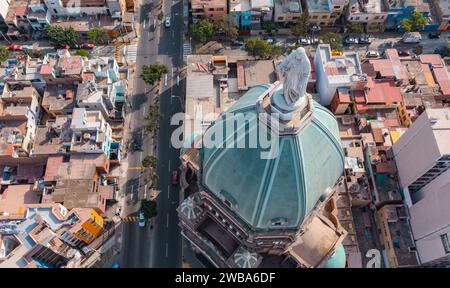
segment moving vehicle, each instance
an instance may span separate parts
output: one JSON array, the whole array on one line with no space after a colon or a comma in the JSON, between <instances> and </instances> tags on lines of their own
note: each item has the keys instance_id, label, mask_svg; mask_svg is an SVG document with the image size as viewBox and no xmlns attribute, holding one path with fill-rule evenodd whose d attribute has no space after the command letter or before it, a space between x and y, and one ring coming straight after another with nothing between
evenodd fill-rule
<instances>
[{"instance_id":1,"label":"moving vehicle","mask_svg":"<svg viewBox=\"0 0 450 288\"><path fill-rule=\"evenodd\" d=\"M139 142L140 141L134 140L133 145L133 150L135 151L139 151L141 150L141 146Z\"/></svg>"},{"instance_id":2,"label":"moving vehicle","mask_svg":"<svg viewBox=\"0 0 450 288\"><path fill-rule=\"evenodd\" d=\"M379 52L375 51L368 51L366 55L367 58L378 58L380 56Z\"/></svg>"},{"instance_id":3,"label":"moving vehicle","mask_svg":"<svg viewBox=\"0 0 450 288\"><path fill-rule=\"evenodd\" d=\"M170 16L167 16L165 19L165 20L164 24L166 28L169 28L171 25L171 20Z\"/></svg>"},{"instance_id":4,"label":"moving vehicle","mask_svg":"<svg viewBox=\"0 0 450 288\"><path fill-rule=\"evenodd\" d=\"M90 43L84 43L79 46L83 49L92 49L96 46L94 44Z\"/></svg>"},{"instance_id":5,"label":"moving vehicle","mask_svg":"<svg viewBox=\"0 0 450 288\"><path fill-rule=\"evenodd\" d=\"M146 224L144 213L142 210L139 213L139 227L143 228L144 226L145 228L145 222Z\"/></svg>"},{"instance_id":6,"label":"moving vehicle","mask_svg":"<svg viewBox=\"0 0 450 288\"><path fill-rule=\"evenodd\" d=\"M171 182L173 186L179 185L178 184L178 172L177 170L173 170L171 174Z\"/></svg>"},{"instance_id":7,"label":"moving vehicle","mask_svg":"<svg viewBox=\"0 0 450 288\"><path fill-rule=\"evenodd\" d=\"M407 32L403 35L402 39L403 43L419 43L422 39L422 38L419 32Z\"/></svg>"},{"instance_id":8,"label":"moving vehicle","mask_svg":"<svg viewBox=\"0 0 450 288\"><path fill-rule=\"evenodd\" d=\"M432 32L428 34L428 38L431 39L439 39L440 37L440 32Z\"/></svg>"}]
</instances>

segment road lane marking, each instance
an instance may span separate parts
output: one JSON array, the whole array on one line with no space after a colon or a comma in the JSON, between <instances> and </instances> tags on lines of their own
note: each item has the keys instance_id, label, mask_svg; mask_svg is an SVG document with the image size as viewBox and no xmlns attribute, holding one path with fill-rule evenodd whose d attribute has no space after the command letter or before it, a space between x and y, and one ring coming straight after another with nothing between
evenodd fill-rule
<instances>
[{"instance_id":1,"label":"road lane marking","mask_svg":"<svg viewBox=\"0 0 450 288\"><path fill-rule=\"evenodd\" d=\"M171 169L171 162L169 159L168 167L169 166L168 170L170 173Z\"/></svg>"},{"instance_id":2,"label":"road lane marking","mask_svg":"<svg viewBox=\"0 0 450 288\"><path fill-rule=\"evenodd\" d=\"M141 166L131 166L133 167L128 167L128 170L145 170L145 167Z\"/></svg>"},{"instance_id":3,"label":"road lane marking","mask_svg":"<svg viewBox=\"0 0 450 288\"><path fill-rule=\"evenodd\" d=\"M144 199L148 198L147 197L147 185L146 183L144 190Z\"/></svg>"},{"instance_id":4,"label":"road lane marking","mask_svg":"<svg viewBox=\"0 0 450 288\"><path fill-rule=\"evenodd\" d=\"M168 243L166 243L166 257L168 257Z\"/></svg>"},{"instance_id":5,"label":"road lane marking","mask_svg":"<svg viewBox=\"0 0 450 288\"><path fill-rule=\"evenodd\" d=\"M140 155L140 161L142 164L142 156L143 154L141 150ZM143 131L143 130L142 129L142 131ZM142 134L143 134L143 133L142 132Z\"/></svg>"},{"instance_id":6,"label":"road lane marking","mask_svg":"<svg viewBox=\"0 0 450 288\"><path fill-rule=\"evenodd\" d=\"M146 25L146 20L144 20L143 26L144 30Z\"/></svg>"},{"instance_id":7,"label":"road lane marking","mask_svg":"<svg viewBox=\"0 0 450 288\"><path fill-rule=\"evenodd\" d=\"M167 74L165 74L165 86L167 86L167 81L168 79Z\"/></svg>"},{"instance_id":8,"label":"road lane marking","mask_svg":"<svg viewBox=\"0 0 450 288\"><path fill-rule=\"evenodd\" d=\"M170 199L170 185L168 185L168 193L167 196L168 194L168 199Z\"/></svg>"},{"instance_id":9,"label":"road lane marking","mask_svg":"<svg viewBox=\"0 0 450 288\"><path fill-rule=\"evenodd\" d=\"M167 229L169 226L169 214L167 214L167 218L165 219L167 219L166 224Z\"/></svg>"},{"instance_id":10,"label":"road lane marking","mask_svg":"<svg viewBox=\"0 0 450 288\"><path fill-rule=\"evenodd\" d=\"M156 19L154 19L153 24L155 27L156 25Z\"/></svg>"},{"instance_id":11,"label":"road lane marking","mask_svg":"<svg viewBox=\"0 0 450 288\"><path fill-rule=\"evenodd\" d=\"M177 86L179 86L179 75L177 75Z\"/></svg>"}]
</instances>

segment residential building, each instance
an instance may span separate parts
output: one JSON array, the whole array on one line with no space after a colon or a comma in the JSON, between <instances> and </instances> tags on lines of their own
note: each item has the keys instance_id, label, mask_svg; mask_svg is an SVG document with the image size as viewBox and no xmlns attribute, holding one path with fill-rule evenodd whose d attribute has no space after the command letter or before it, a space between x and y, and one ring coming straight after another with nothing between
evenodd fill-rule
<instances>
[{"instance_id":1,"label":"residential building","mask_svg":"<svg viewBox=\"0 0 450 288\"><path fill-rule=\"evenodd\" d=\"M320 44L316 51L314 62L316 77L316 83L317 90L320 96L320 103L327 106L329 105L338 88L347 88L355 90L363 90L367 83L368 82L367 75L363 73L357 52L344 52L341 56L340 53L334 54L329 44Z\"/></svg>"},{"instance_id":2,"label":"residential building","mask_svg":"<svg viewBox=\"0 0 450 288\"><path fill-rule=\"evenodd\" d=\"M434 10L437 16L439 23L439 25L438 30L445 31L450 29L450 0L432 0L431 2Z\"/></svg>"},{"instance_id":3,"label":"residential building","mask_svg":"<svg viewBox=\"0 0 450 288\"><path fill-rule=\"evenodd\" d=\"M387 12L384 5L383 0L350 0L346 16L347 21L351 23L359 23L364 24L365 28L367 32L378 32L384 30L384 24L387 18Z\"/></svg>"},{"instance_id":4,"label":"residential building","mask_svg":"<svg viewBox=\"0 0 450 288\"><path fill-rule=\"evenodd\" d=\"M11 1L9 6L7 16L6 14L5 22L8 28L6 36L13 40L22 40L28 38L30 35L31 30L31 26L27 18L28 11L28 7L30 0L14 0L16 1Z\"/></svg>"},{"instance_id":5,"label":"residential building","mask_svg":"<svg viewBox=\"0 0 450 288\"><path fill-rule=\"evenodd\" d=\"M191 6L191 10L192 20L195 23L201 19L205 18L213 20L218 20L225 15L226 16L228 12L228 7L227 9L228 1L226 0L211 0L213 1L205 0L191 0L190 2Z\"/></svg>"},{"instance_id":6,"label":"residential building","mask_svg":"<svg viewBox=\"0 0 450 288\"><path fill-rule=\"evenodd\" d=\"M290 23L296 23L299 18L303 12L301 5L301 0L274 0L274 22L279 23L283 25Z\"/></svg>"},{"instance_id":7,"label":"residential building","mask_svg":"<svg viewBox=\"0 0 450 288\"><path fill-rule=\"evenodd\" d=\"M49 85L46 87L41 105L44 110L53 118L59 115L67 115L72 114L72 111L75 106L75 99L76 87L73 85L66 85L60 84L58 85Z\"/></svg>"},{"instance_id":8,"label":"residential building","mask_svg":"<svg viewBox=\"0 0 450 288\"><path fill-rule=\"evenodd\" d=\"M40 73L47 85L54 85L58 84L73 85L82 82L82 76L88 61L88 59L81 56L71 55L67 49L57 50L57 53L49 53L45 56L43 65L41 66Z\"/></svg>"},{"instance_id":9,"label":"residential building","mask_svg":"<svg viewBox=\"0 0 450 288\"><path fill-rule=\"evenodd\" d=\"M263 29L263 23L273 21L274 0L250 0L251 11L252 15L252 29L257 30Z\"/></svg>"},{"instance_id":10,"label":"residential building","mask_svg":"<svg viewBox=\"0 0 450 288\"><path fill-rule=\"evenodd\" d=\"M348 0L304 0L304 4L303 8L308 11L309 15L309 23L322 26L332 26L336 21L343 13L347 4L348 4Z\"/></svg>"},{"instance_id":11,"label":"residential building","mask_svg":"<svg viewBox=\"0 0 450 288\"><path fill-rule=\"evenodd\" d=\"M71 119L70 115L56 115L55 119L51 119L47 120L46 124L38 126L36 133L34 144L34 154L37 156L42 155L47 156L57 154L69 154L72 140Z\"/></svg>"},{"instance_id":12,"label":"residential building","mask_svg":"<svg viewBox=\"0 0 450 288\"><path fill-rule=\"evenodd\" d=\"M0 130L0 156L3 161L12 161L12 158L32 156L33 141L36 133L36 128L41 116L41 110L39 104L41 96L31 85L31 83L21 82L7 82L4 87L0 103Z\"/></svg>"},{"instance_id":13,"label":"residential building","mask_svg":"<svg viewBox=\"0 0 450 288\"><path fill-rule=\"evenodd\" d=\"M426 109L393 146L392 150L397 166L401 185L405 199L405 202L409 209L413 237L421 265L448 265L450 258L449 242L450 230L450 216L448 208L450 201L449 189L450 185L450 145L450 108L441 108L439 109Z\"/></svg>"},{"instance_id":14,"label":"residential building","mask_svg":"<svg viewBox=\"0 0 450 288\"><path fill-rule=\"evenodd\" d=\"M229 13L234 21L234 23L238 26L241 31L244 30L246 31L251 30L252 24L252 15L250 3L250 0L229 0Z\"/></svg>"},{"instance_id":15,"label":"residential building","mask_svg":"<svg viewBox=\"0 0 450 288\"><path fill-rule=\"evenodd\" d=\"M426 24L423 30L428 31L437 30L439 26L438 20L430 4L431 0L408 0L398 1L384 0L385 8L388 14L386 21L386 29L398 31L404 31L400 25L402 20L411 18L413 13L416 12L421 13L426 19Z\"/></svg>"},{"instance_id":16,"label":"residential building","mask_svg":"<svg viewBox=\"0 0 450 288\"><path fill-rule=\"evenodd\" d=\"M52 18L50 13L44 3L44 0L31 0L29 5L28 8L28 12L27 17L30 24L33 30L37 30L42 31L45 27L51 23Z\"/></svg>"},{"instance_id":17,"label":"residential building","mask_svg":"<svg viewBox=\"0 0 450 288\"><path fill-rule=\"evenodd\" d=\"M108 9L108 14L110 14L112 18L118 18L122 17L122 14L126 12L126 0L106 0L106 2Z\"/></svg>"},{"instance_id":18,"label":"residential building","mask_svg":"<svg viewBox=\"0 0 450 288\"><path fill-rule=\"evenodd\" d=\"M73 0L44 0L45 4L50 12L52 16L61 17L73 16L94 15L102 15L107 14L108 8L106 0L77 0L77 6L73 8Z\"/></svg>"},{"instance_id":19,"label":"residential building","mask_svg":"<svg viewBox=\"0 0 450 288\"><path fill-rule=\"evenodd\" d=\"M6 26L5 19L6 19L10 4L12 0L6 0L0 2L0 31L3 33L6 33L7 29L7 24ZM2 38L5 37L3 35L2 33Z\"/></svg>"},{"instance_id":20,"label":"residential building","mask_svg":"<svg viewBox=\"0 0 450 288\"><path fill-rule=\"evenodd\" d=\"M71 147L71 151L82 153L104 153L109 159L110 151L110 146L112 141L111 137L112 133L110 125L108 124L100 111L89 111L84 108L73 108L71 127L73 134Z\"/></svg>"}]
</instances>

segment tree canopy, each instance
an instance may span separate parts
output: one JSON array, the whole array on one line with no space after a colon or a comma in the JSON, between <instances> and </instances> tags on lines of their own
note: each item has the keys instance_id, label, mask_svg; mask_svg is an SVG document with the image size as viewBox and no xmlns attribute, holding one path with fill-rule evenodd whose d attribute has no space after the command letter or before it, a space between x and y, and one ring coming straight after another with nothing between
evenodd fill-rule
<instances>
[{"instance_id":1,"label":"tree canopy","mask_svg":"<svg viewBox=\"0 0 450 288\"><path fill-rule=\"evenodd\" d=\"M404 30L409 31L418 32L423 30L426 24L426 19L421 13L417 12L413 12L412 16L410 18L404 19L401 21L400 25Z\"/></svg>"},{"instance_id":2,"label":"tree canopy","mask_svg":"<svg viewBox=\"0 0 450 288\"><path fill-rule=\"evenodd\" d=\"M8 48L2 45L0 45L0 62L3 62L7 60L10 54L10 51L7 49Z\"/></svg>"},{"instance_id":3,"label":"tree canopy","mask_svg":"<svg viewBox=\"0 0 450 288\"><path fill-rule=\"evenodd\" d=\"M276 32L278 32L279 27L277 23L273 22L264 22L263 24L263 28L269 35L270 36L274 36Z\"/></svg>"},{"instance_id":4,"label":"tree canopy","mask_svg":"<svg viewBox=\"0 0 450 288\"><path fill-rule=\"evenodd\" d=\"M254 56L260 57L262 58L275 57L279 56L283 54L282 48L278 46L273 46L269 45L267 41L262 39L259 37L251 37L245 41L244 46L245 51L249 52L250 53Z\"/></svg>"},{"instance_id":5,"label":"tree canopy","mask_svg":"<svg viewBox=\"0 0 450 288\"><path fill-rule=\"evenodd\" d=\"M89 57L89 53L88 51L83 49L78 49L80 50L77 50L75 54L79 56L85 57Z\"/></svg>"},{"instance_id":6,"label":"tree canopy","mask_svg":"<svg viewBox=\"0 0 450 288\"><path fill-rule=\"evenodd\" d=\"M145 127L146 131L151 132L156 132L159 128L160 121L163 116L163 115L160 111L158 106L153 104L154 105L150 105L148 113L145 118Z\"/></svg>"},{"instance_id":7,"label":"tree canopy","mask_svg":"<svg viewBox=\"0 0 450 288\"><path fill-rule=\"evenodd\" d=\"M149 168L156 169L158 162L158 158L152 155L147 155L142 161L142 166L146 168Z\"/></svg>"},{"instance_id":8,"label":"tree canopy","mask_svg":"<svg viewBox=\"0 0 450 288\"><path fill-rule=\"evenodd\" d=\"M364 33L364 25L360 23L351 23L350 25L350 29L352 33Z\"/></svg>"},{"instance_id":9,"label":"tree canopy","mask_svg":"<svg viewBox=\"0 0 450 288\"><path fill-rule=\"evenodd\" d=\"M239 32L238 28L234 23L230 15L223 15L217 20L216 24L216 28L218 28L223 31L223 32L229 40L230 39L236 38L239 34Z\"/></svg>"},{"instance_id":10,"label":"tree canopy","mask_svg":"<svg viewBox=\"0 0 450 288\"><path fill-rule=\"evenodd\" d=\"M198 22L192 25L191 24L190 31L191 34L195 40L196 41L200 43L205 43L211 39L211 38L214 34L214 26L213 22L207 19L203 19Z\"/></svg>"},{"instance_id":11,"label":"tree canopy","mask_svg":"<svg viewBox=\"0 0 450 288\"><path fill-rule=\"evenodd\" d=\"M142 70L142 72L140 76L143 81L148 85L153 85L158 81L160 80L163 74L168 73L168 68L164 65L158 63L154 63L156 64L143 65Z\"/></svg>"},{"instance_id":12,"label":"tree canopy","mask_svg":"<svg viewBox=\"0 0 450 288\"><path fill-rule=\"evenodd\" d=\"M309 16L308 11L304 11L298 19L296 23L291 27L291 31L294 36L298 37L302 36L306 36L308 34Z\"/></svg>"},{"instance_id":13,"label":"tree canopy","mask_svg":"<svg viewBox=\"0 0 450 288\"><path fill-rule=\"evenodd\" d=\"M142 200L141 203L141 208L144 214L144 217L148 219L155 217L157 214L157 206L156 201L146 200Z\"/></svg>"},{"instance_id":14,"label":"tree canopy","mask_svg":"<svg viewBox=\"0 0 450 288\"><path fill-rule=\"evenodd\" d=\"M342 36L339 34L330 32L323 35L321 38L324 44L329 44L332 50L341 51L342 51Z\"/></svg>"},{"instance_id":15,"label":"tree canopy","mask_svg":"<svg viewBox=\"0 0 450 288\"><path fill-rule=\"evenodd\" d=\"M109 37L104 28L100 27L94 27L88 31L88 38L96 45L103 45L107 43L109 39Z\"/></svg>"},{"instance_id":16,"label":"tree canopy","mask_svg":"<svg viewBox=\"0 0 450 288\"><path fill-rule=\"evenodd\" d=\"M74 29L72 27L66 28L56 25L49 25L44 28L44 32L50 40L56 43L66 44L71 45L77 44L78 40L78 35Z\"/></svg>"}]
</instances>

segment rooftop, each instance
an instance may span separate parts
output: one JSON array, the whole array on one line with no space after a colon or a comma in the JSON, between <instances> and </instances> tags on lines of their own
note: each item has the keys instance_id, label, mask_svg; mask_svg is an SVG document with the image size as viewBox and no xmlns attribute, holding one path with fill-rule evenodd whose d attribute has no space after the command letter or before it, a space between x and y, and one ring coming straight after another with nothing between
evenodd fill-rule
<instances>
[{"instance_id":1,"label":"rooftop","mask_svg":"<svg viewBox=\"0 0 450 288\"><path fill-rule=\"evenodd\" d=\"M34 204L40 203L40 195L33 191L33 185L9 185L0 195L0 219L19 219L24 218L26 209L29 205Z\"/></svg>"},{"instance_id":2,"label":"rooftop","mask_svg":"<svg viewBox=\"0 0 450 288\"><path fill-rule=\"evenodd\" d=\"M49 111L65 111L63 112L71 111L74 107L74 95L76 90L75 86L71 85L47 85L46 89L45 89L43 98L42 102L42 106Z\"/></svg>"},{"instance_id":3,"label":"rooftop","mask_svg":"<svg viewBox=\"0 0 450 288\"><path fill-rule=\"evenodd\" d=\"M70 146L72 138L72 132L70 128L71 120L71 116L65 116L59 115L53 120L48 120L46 124L42 126L38 126L35 137L34 148L34 153L37 155L47 155L52 154L63 153L67 151L66 147Z\"/></svg>"}]
</instances>

